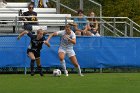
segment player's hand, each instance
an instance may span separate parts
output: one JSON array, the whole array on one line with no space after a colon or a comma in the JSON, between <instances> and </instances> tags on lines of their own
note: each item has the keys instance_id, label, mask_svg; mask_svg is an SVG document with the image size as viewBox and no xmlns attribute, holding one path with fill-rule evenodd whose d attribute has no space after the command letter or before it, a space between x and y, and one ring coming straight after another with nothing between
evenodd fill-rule
<instances>
[{"instance_id":1,"label":"player's hand","mask_svg":"<svg viewBox=\"0 0 140 93\"><path fill-rule=\"evenodd\" d=\"M64 38L69 40L70 38L70 36L68 35L64 35Z\"/></svg>"},{"instance_id":2,"label":"player's hand","mask_svg":"<svg viewBox=\"0 0 140 93\"><path fill-rule=\"evenodd\" d=\"M48 46L49 48L50 46L50 45L48 41L44 41L44 44Z\"/></svg>"}]
</instances>

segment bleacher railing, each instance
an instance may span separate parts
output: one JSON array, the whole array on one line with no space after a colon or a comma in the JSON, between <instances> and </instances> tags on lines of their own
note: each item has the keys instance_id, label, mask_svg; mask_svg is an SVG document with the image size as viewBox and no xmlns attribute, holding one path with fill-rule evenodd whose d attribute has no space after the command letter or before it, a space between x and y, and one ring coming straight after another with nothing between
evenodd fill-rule
<instances>
[{"instance_id":1,"label":"bleacher railing","mask_svg":"<svg viewBox=\"0 0 140 93\"><path fill-rule=\"evenodd\" d=\"M68 4L63 4L63 2L60 2L63 0L50 0L56 3L57 13L60 13L60 6L61 6L67 9L68 10L73 11L71 12L77 13L76 11L77 9L81 9L85 11L89 11L84 9L87 9L83 7L87 7L85 4L88 4L88 7L90 6L90 8L89 9L95 12L96 16L99 16L100 18L100 31L101 35L107 35L104 33L106 29L107 30L108 30L113 33L117 36L129 36L133 37L134 36L139 36L139 33L138 35L140 28L139 30L140 26L139 25L127 17L110 17L109 19L113 19L113 24L111 23L110 25L109 21L106 25L105 24L101 24L106 22L106 20L104 20L109 18L106 17L102 17L102 5L98 3L93 0L79 0L79 2L77 1L68 1L70 0L66 1L68 2ZM119 30L118 28L117 30L118 26L117 28L116 25L117 27L116 22L115 20L118 19L125 19L126 21L127 22L123 21L125 23L120 23L122 22L118 23L117 21L117 24L123 24L124 26L123 25L124 32ZM72 6L69 3L70 2L74 2L74 4L78 7L75 7L75 9L70 7ZM122 34L120 35L117 33L115 32L118 32ZM108 25L109 26L111 27L109 27L105 26ZM113 26L113 30L109 28L112 28ZM135 33L133 33L133 32L134 29L134 32L137 32ZM118 27L120 28L120 26Z\"/></svg>"},{"instance_id":2,"label":"bleacher railing","mask_svg":"<svg viewBox=\"0 0 140 93\"><path fill-rule=\"evenodd\" d=\"M99 24L99 27L102 26L102 29L98 29L101 35L104 36L113 36L132 37L136 37L140 36L140 26L136 23L127 17L95 17ZM57 17L53 17L53 20L51 17L47 17L47 20L45 17L37 17L42 19L44 18L44 20L37 21L39 22L39 26L46 26L61 27L65 26L67 23L72 22L74 18L77 18L77 16L73 16L73 17L62 17L64 18L60 17L61 18ZM0 23L0 28L1 26L0 32L4 32L3 33L7 31L7 32L18 33L22 31L20 31L23 25L23 21L20 21L19 22L19 18L22 16L18 16L14 18L16 19L14 20L9 21L1 20ZM25 22L30 22L28 21L24 21ZM90 18L92 17L88 17L86 18ZM90 22L86 22L87 24ZM52 20L49 20L50 19Z\"/></svg>"}]
</instances>

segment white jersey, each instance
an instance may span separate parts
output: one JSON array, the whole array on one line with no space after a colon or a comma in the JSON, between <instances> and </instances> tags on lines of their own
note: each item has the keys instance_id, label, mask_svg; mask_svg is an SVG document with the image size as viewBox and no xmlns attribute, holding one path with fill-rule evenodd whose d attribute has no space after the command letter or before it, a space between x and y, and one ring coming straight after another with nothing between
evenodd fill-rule
<instances>
[{"instance_id":1,"label":"white jersey","mask_svg":"<svg viewBox=\"0 0 140 93\"><path fill-rule=\"evenodd\" d=\"M61 40L60 45L61 48L73 49L73 44L66 38L64 38L64 34L65 36L66 34L65 30L61 30L63 31L59 31L58 30L57 35L61 36ZM76 40L76 35L75 34L71 29L71 34L68 36L72 39L74 39L75 38Z\"/></svg>"}]
</instances>

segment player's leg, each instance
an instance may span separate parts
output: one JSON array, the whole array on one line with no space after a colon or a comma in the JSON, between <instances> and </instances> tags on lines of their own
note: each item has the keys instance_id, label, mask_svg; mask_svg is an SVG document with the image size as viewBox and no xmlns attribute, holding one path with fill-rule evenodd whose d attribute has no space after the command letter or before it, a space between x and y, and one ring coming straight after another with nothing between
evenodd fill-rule
<instances>
[{"instance_id":1,"label":"player's leg","mask_svg":"<svg viewBox=\"0 0 140 93\"><path fill-rule=\"evenodd\" d=\"M40 57L38 57L37 59L36 57L36 62L38 70L40 74L40 76L44 76L43 75L42 69L40 61Z\"/></svg>"},{"instance_id":2,"label":"player's leg","mask_svg":"<svg viewBox=\"0 0 140 93\"><path fill-rule=\"evenodd\" d=\"M59 57L62 68L64 71L64 73L67 77L68 75L68 73L66 69L66 64L64 59L65 57L65 51L63 49L59 49L58 53L59 51Z\"/></svg>"},{"instance_id":3,"label":"player's leg","mask_svg":"<svg viewBox=\"0 0 140 93\"><path fill-rule=\"evenodd\" d=\"M81 70L80 65L79 65L76 57L75 54L74 50L69 50L67 53L70 59L73 64L78 70L78 74L81 76L83 76L83 74L81 74Z\"/></svg>"},{"instance_id":4,"label":"player's leg","mask_svg":"<svg viewBox=\"0 0 140 93\"><path fill-rule=\"evenodd\" d=\"M43 75L41 64L40 57L40 51L38 51L34 52L34 53L36 60L37 67L39 72L40 76L44 76Z\"/></svg>"},{"instance_id":5,"label":"player's leg","mask_svg":"<svg viewBox=\"0 0 140 93\"><path fill-rule=\"evenodd\" d=\"M35 57L33 52L28 52L28 55L31 60L30 64L31 72L31 76L34 76L34 67Z\"/></svg>"},{"instance_id":6,"label":"player's leg","mask_svg":"<svg viewBox=\"0 0 140 93\"><path fill-rule=\"evenodd\" d=\"M78 63L76 56L71 56L70 59L73 64L78 70L78 74L81 76L83 76L83 74L81 74L81 69L79 64Z\"/></svg>"}]
</instances>

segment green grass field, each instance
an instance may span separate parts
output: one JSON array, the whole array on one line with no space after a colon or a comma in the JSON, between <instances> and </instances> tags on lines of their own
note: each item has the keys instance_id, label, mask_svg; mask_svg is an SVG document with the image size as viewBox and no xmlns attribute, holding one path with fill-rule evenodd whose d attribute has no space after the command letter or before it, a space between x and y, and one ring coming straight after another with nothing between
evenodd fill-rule
<instances>
[{"instance_id":1,"label":"green grass field","mask_svg":"<svg viewBox=\"0 0 140 93\"><path fill-rule=\"evenodd\" d=\"M65 77L63 74L61 77L54 77L50 74L48 74L43 77L40 77L37 73L36 75L32 77L28 74L27 75L19 74L0 74L0 93L140 93L140 74L138 73L93 73L91 74L83 74L86 76L82 77L81 77L76 74L69 74L69 77Z\"/></svg>"}]
</instances>

